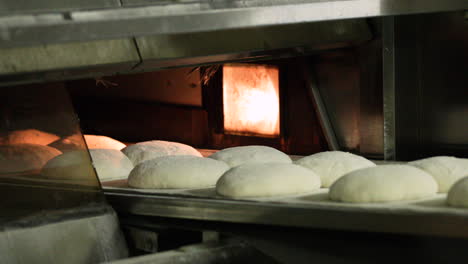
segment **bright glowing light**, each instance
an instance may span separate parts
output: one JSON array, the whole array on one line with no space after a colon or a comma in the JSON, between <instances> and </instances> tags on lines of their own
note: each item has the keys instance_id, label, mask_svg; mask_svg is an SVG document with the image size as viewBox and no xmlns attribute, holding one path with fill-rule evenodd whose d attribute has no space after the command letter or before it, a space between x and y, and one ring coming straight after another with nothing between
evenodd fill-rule
<instances>
[{"instance_id":1,"label":"bright glowing light","mask_svg":"<svg viewBox=\"0 0 468 264\"><path fill-rule=\"evenodd\" d=\"M279 136L279 71L277 67L262 65L238 64L223 66L223 94L224 116L224 128L226 132L237 134L257 134L271 136Z\"/></svg>"}]
</instances>

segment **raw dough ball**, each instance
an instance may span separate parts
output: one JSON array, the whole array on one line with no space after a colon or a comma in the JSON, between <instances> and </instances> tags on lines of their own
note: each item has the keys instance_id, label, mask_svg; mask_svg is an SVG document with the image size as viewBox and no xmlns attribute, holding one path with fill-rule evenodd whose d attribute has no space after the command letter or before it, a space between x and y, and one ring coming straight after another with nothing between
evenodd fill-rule
<instances>
[{"instance_id":1,"label":"raw dough ball","mask_svg":"<svg viewBox=\"0 0 468 264\"><path fill-rule=\"evenodd\" d=\"M89 149L112 149L121 150L127 146L121 142L106 136L92 135L84 135L84 138Z\"/></svg>"},{"instance_id":2,"label":"raw dough ball","mask_svg":"<svg viewBox=\"0 0 468 264\"><path fill-rule=\"evenodd\" d=\"M165 141L155 140L151 141L142 142L126 147L121 151L132 161L135 166L144 161L153 159L164 156L177 155L188 155L200 157L203 156L197 150L190 146L181 143Z\"/></svg>"},{"instance_id":3,"label":"raw dough ball","mask_svg":"<svg viewBox=\"0 0 468 264\"><path fill-rule=\"evenodd\" d=\"M56 148L65 153L70 151L77 150L84 150L86 149L86 145L81 134L77 135L74 135L63 138L60 139L49 144L49 146Z\"/></svg>"},{"instance_id":4,"label":"raw dough ball","mask_svg":"<svg viewBox=\"0 0 468 264\"><path fill-rule=\"evenodd\" d=\"M230 167L235 167L243 164L256 163L265 163L269 162L280 163L290 163L292 162L289 156L280 151L270 147L264 146L243 146L237 147L227 148L217 152L208 157L210 158L226 162Z\"/></svg>"},{"instance_id":5,"label":"raw dough ball","mask_svg":"<svg viewBox=\"0 0 468 264\"><path fill-rule=\"evenodd\" d=\"M143 162L136 166L130 173L128 181L129 186L137 188L155 188L159 189L190 188L201 188L214 186L223 173L230 168L223 162L201 157L189 156L182 156L165 156Z\"/></svg>"},{"instance_id":6,"label":"raw dough ball","mask_svg":"<svg viewBox=\"0 0 468 264\"><path fill-rule=\"evenodd\" d=\"M91 165L91 161L87 152L85 151L71 151L55 157L48 162L42 169L41 174L46 178L52 179L69 180L96 180L95 172Z\"/></svg>"},{"instance_id":7,"label":"raw dough ball","mask_svg":"<svg viewBox=\"0 0 468 264\"><path fill-rule=\"evenodd\" d=\"M468 159L461 159L453 157L443 156L439 156L437 157L433 157L410 162L408 164L419 168L425 171L434 177L438 184L438 192L442 193L446 193L455 182L464 176L468 173Z\"/></svg>"},{"instance_id":8,"label":"raw dough ball","mask_svg":"<svg viewBox=\"0 0 468 264\"><path fill-rule=\"evenodd\" d=\"M466 174L466 176L459 180L455 183L453 185L450 189L447 196L447 204L451 206L458 207L468 207L468 174Z\"/></svg>"},{"instance_id":9,"label":"raw dough ball","mask_svg":"<svg viewBox=\"0 0 468 264\"><path fill-rule=\"evenodd\" d=\"M57 135L49 133L34 129L28 129L24 130L20 130L14 131L10 133L5 137L0 138L0 144L10 145L25 144L32 144L43 145L45 146L59 139Z\"/></svg>"},{"instance_id":10,"label":"raw dough ball","mask_svg":"<svg viewBox=\"0 0 468 264\"><path fill-rule=\"evenodd\" d=\"M118 179L127 178L133 167L132 163L125 154L118 150L112 149L91 149L90 152L93 164L100 180Z\"/></svg>"},{"instance_id":11,"label":"raw dough ball","mask_svg":"<svg viewBox=\"0 0 468 264\"><path fill-rule=\"evenodd\" d=\"M417 168L406 165L382 165L379 166L361 169L349 173L340 178L331 185L329 192L329 197L331 200L355 203L370 203L409 200L423 198L437 193L437 183L429 174Z\"/></svg>"},{"instance_id":12,"label":"raw dough ball","mask_svg":"<svg viewBox=\"0 0 468 264\"><path fill-rule=\"evenodd\" d=\"M61 154L61 152L51 147L34 144L19 144L15 145L8 145L0 146L0 173L3 174L28 171L35 170L40 170L48 161L56 156Z\"/></svg>"},{"instance_id":13,"label":"raw dough ball","mask_svg":"<svg viewBox=\"0 0 468 264\"><path fill-rule=\"evenodd\" d=\"M312 170L321 177L322 186L327 188L339 178L348 173L358 169L377 166L374 163L360 156L345 152L337 151L328 151L311 155L300 159L294 162L297 164Z\"/></svg>"},{"instance_id":14,"label":"raw dough ball","mask_svg":"<svg viewBox=\"0 0 468 264\"><path fill-rule=\"evenodd\" d=\"M218 181L216 185L216 190L218 194L225 196L234 198L251 197L266 197L299 194L309 192L320 188L320 177L310 170L294 164L278 163L263 163L261 164L244 164L231 169L224 174Z\"/></svg>"}]
</instances>

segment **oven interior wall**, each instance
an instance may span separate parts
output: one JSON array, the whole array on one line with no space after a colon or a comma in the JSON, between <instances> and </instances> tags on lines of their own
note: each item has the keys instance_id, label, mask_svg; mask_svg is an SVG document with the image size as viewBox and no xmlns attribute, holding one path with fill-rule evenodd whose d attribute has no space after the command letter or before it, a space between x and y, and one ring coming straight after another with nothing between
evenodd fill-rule
<instances>
[{"instance_id":1,"label":"oven interior wall","mask_svg":"<svg viewBox=\"0 0 468 264\"><path fill-rule=\"evenodd\" d=\"M306 79L307 63L312 63L316 84L320 87L341 146L343 150L368 154L378 157L381 153L382 138L380 134L375 135L372 147L361 143L361 131L369 127L360 123L363 112L371 112L375 117L372 122L377 131L381 120L381 89L377 81L360 82L371 79L367 75L376 73L363 70L363 64L372 63L366 58L362 58L361 50L357 46L349 48L325 51L310 56L259 62L274 64L280 66L281 134L280 138L267 138L252 136L229 135L220 131L213 115L223 114L214 106L222 102L217 85L211 84L218 81L215 76L208 85L202 85L198 71L191 72L192 67L153 72L104 77L98 80L90 79L66 82L66 86L70 92L84 132L90 134L104 134L125 142L135 142L156 139L182 142L196 147L220 149L233 146L259 144L272 146L291 154L305 155L327 150L328 146L321 128L310 91L310 80ZM371 90L371 93L360 93L361 89ZM362 122L370 122L366 118Z\"/></svg>"}]
</instances>

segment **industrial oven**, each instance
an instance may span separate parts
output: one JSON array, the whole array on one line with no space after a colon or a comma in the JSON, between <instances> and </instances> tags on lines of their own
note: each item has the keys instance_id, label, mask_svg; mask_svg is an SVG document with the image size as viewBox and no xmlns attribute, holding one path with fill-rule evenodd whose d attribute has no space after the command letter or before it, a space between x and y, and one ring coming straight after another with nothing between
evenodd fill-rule
<instances>
[{"instance_id":1,"label":"industrial oven","mask_svg":"<svg viewBox=\"0 0 468 264\"><path fill-rule=\"evenodd\" d=\"M317 0L267 1L247 0L175 1L131 0L18 1L2 0L0 7L0 262L7 263L312 263L399 263L414 262L443 263L468 260L468 210L447 207L444 193L430 200L384 204L346 205L329 201L325 191L306 196L238 200L221 197L212 188L173 190L138 190L128 187L125 180L99 181L89 155L68 160L66 166L50 168L54 177L43 177L44 165L54 156L74 150L88 151L83 134L105 135L129 144L156 139L180 142L196 147L205 157L228 146L267 145L283 151L293 159L327 150L343 150L369 158L378 163L399 163L436 155L468 157L468 2L463 0L350 0L328 1Z\"/></svg>"}]
</instances>

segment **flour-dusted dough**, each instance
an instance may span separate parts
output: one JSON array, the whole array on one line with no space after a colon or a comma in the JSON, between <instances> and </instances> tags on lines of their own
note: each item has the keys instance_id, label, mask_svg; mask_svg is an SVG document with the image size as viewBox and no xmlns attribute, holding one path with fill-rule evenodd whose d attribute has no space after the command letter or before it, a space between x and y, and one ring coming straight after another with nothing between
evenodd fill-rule
<instances>
[{"instance_id":1,"label":"flour-dusted dough","mask_svg":"<svg viewBox=\"0 0 468 264\"><path fill-rule=\"evenodd\" d=\"M132 161L135 166L144 161L153 159L164 156L177 155L188 155L200 157L203 156L197 150L190 146L181 143L165 141L155 140L151 141L141 142L127 147L121 150Z\"/></svg>"},{"instance_id":2,"label":"flour-dusted dough","mask_svg":"<svg viewBox=\"0 0 468 264\"><path fill-rule=\"evenodd\" d=\"M16 173L42 169L42 168L48 161L56 156L61 154L61 152L51 147L35 144L18 144L16 145L4 145L0 146L0 174Z\"/></svg>"},{"instance_id":3,"label":"flour-dusted dough","mask_svg":"<svg viewBox=\"0 0 468 264\"><path fill-rule=\"evenodd\" d=\"M136 166L131 172L128 179L129 186L137 188L160 189L195 188L201 188L214 186L223 173L229 169L229 166L223 162L211 159L193 156L180 156L165 156L143 162Z\"/></svg>"},{"instance_id":4,"label":"flour-dusted dough","mask_svg":"<svg viewBox=\"0 0 468 264\"><path fill-rule=\"evenodd\" d=\"M243 164L264 163L270 162L281 163L290 163L292 162L289 156L280 151L270 147L264 146L257 146L254 145L250 146L233 147L224 149L213 154L208 158L210 158L226 162L230 167L235 167Z\"/></svg>"},{"instance_id":5,"label":"flour-dusted dough","mask_svg":"<svg viewBox=\"0 0 468 264\"><path fill-rule=\"evenodd\" d=\"M348 173L358 169L377 166L374 163L360 156L345 152L337 151L327 151L307 156L294 162L297 164L312 170L321 177L322 186L327 188L339 178Z\"/></svg>"},{"instance_id":6,"label":"flour-dusted dough","mask_svg":"<svg viewBox=\"0 0 468 264\"><path fill-rule=\"evenodd\" d=\"M58 156L57 156L49 161L43 168L41 172L41 175L46 178L52 179L69 180L81 180L92 181L96 179L94 170L91 164L91 161L87 152L88 151L71 151Z\"/></svg>"},{"instance_id":7,"label":"flour-dusted dough","mask_svg":"<svg viewBox=\"0 0 468 264\"><path fill-rule=\"evenodd\" d=\"M320 188L320 177L310 170L297 165L284 163L261 163L253 164L252 163L238 166L231 169L224 174L218 181L216 185L216 190L218 194L225 196L234 198L253 197L265 197L300 194L312 191Z\"/></svg>"},{"instance_id":8,"label":"flour-dusted dough","mask_svg":"<svg viewBox=\"0 0 468 264\"><path fill-rule=\"evenodd\" d=\"M3 145L31 144L43 145L45 146L59 139L57 135L34 129L28 129L24 130L18 130L8 133L8 135L4 137L0 137L0 144Z\"/></svg>"},{"instance_id":9,"label":"flour-dusted dough","mask_svg":"<svg viewBox=\"0 0 468 264\"><path fill-rule=\"evenodd\" d=\"M360 169L349 173L340 178L331 185L329 192L329 197L331 200L355 203L372 203L409 200L423 198L437 193L437 184L433 177L424 171L414 167L406 165L381 165L374 167Z\"/></svg>"},{"instance_id":10,"label":"flour-dusted dough","mask_svg":"<svg viewBox=\"0 0 468 264\"><path fill-rule=\"evenodd\" d=\"M438 184L438 192L442 193L446 193L455 182L464 176L468 173L468 159L464 159L452 157L444 156L436 156L438 157L433 157L410 162L408 164L419 168L425 171L434 177Z\"/></svg>"},{"instance_id":11,"label":"flour-dusted dough","mask_svg":"<svg viewBox=\"0 0 468 264\"><path fill-rule=\"evenodd\" d=\"M118 150L112 149L91 149L90 153L92 160L94 166L98 175L98 177L101 181L103 180L118 179L127 178L134 166L132 162L128 158L125 154Z\"/></svg>"},{"instance_id":12,"label":"flour-dusted dough","mask_svg":"<svg viewBox=\"0 0 468 264\"><path fill-rule=\"evenodd\" d=\"M448 193L447 198L447 204L454 207L463 207L468 208L468 171L467 173L464 177L453 184Z\"/></svg>"},{"instance_id":13,"label":"flour-dusted dough","mask_svg":"<svg viewBox=\"0 0 468 264\"><path fill-rule=\"evenodd\" d=\"M127 146L121 142L114 139L106 136L92 135L84 135L84 138L89 149L112 149L121 150Z\"/></svg>"}]
</instances>

